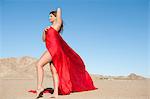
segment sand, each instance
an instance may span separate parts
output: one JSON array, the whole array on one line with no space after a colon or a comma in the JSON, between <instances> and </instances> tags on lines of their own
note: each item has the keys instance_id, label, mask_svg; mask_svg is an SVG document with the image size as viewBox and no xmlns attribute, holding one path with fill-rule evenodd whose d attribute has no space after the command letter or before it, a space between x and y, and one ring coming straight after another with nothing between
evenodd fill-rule
<instances>
[{"instance_id":1,"label":"sand","mask_svg":"<svg viewBox=\"0 0 150 99\"><path fill-rule=\"evenodd\" d=\"M150 85L150 80L99 80L95 79L94 82L95 86L98 87L98 90L72 93L69 95L61 95L57 98L60 99L99 99L150 99L150 94L148 94L148 87L150 90L150 88L148 85L148 84ZM36 79L1 79L0 82L0 99L34 99L35 95L36 94L30 93L27 91L30 89L36 89ZM53 87L52 80L51 78L45 78L43 84L45 88L48 88ZM46 93L43 95L43 99L52 99L48 97L52 96L51 95L50 93Z\"/></svg>"},{"instance_id":2,"label":"sand","mask_svg":"<svg viewBox=\"0 0 150 99\"><path fill-rule=\"evenodd\" d=\"M58 95L60 96L56 99L150 99L150 79L142 77L132 73L126 77L121 76L117 77L111 76L93 75L91 74L94 84L98 89L97 90L80 92L71 93L70 95ZM35 58L27 57L22 57L20 58L10 58L0 59L0 99L35 99L35 94L28 92L28 90L32 89L36 89L37 82L36 81L36 73L35 68L36 60ZM51 74L48 66L44 66L45 73L43 85L46 88L53 88L53 84ZM45 93L41 99L53 99L49 97L52 95L49 93Z\"/></svg>"}]
</instances>

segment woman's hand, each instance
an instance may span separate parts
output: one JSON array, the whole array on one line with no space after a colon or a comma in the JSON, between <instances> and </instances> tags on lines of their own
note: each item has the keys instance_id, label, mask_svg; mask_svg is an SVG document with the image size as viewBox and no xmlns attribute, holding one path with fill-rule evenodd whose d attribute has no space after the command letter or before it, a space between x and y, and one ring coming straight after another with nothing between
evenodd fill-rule
<instances>
[{"instance_id":1,"label":"woman's hand","mask_svg":"<svg viewBox=\"0 0 150 99\"><path fill-rule=\"evenodd\" d=\"M45 31L44 29L42 36L42 39L44 43L45 41Z\"/></svg>"},{"instance_id":2,"label":"woman's hand","mask_svg":"<svg viewBox=\"0 0 150 99\"><path fill-rule=\"evenodd\" d=\"M45 28L43 32L42 37L43 42L45 42L45 32L51 27L49 26Z\"/></svg>"},{"instance_id":3,"label":"woman's hand","mask_svg":"<svg viewBox=\"0 0 150 99\"><path fill-rule=\"evenodd\" d=\"M49 26L45 28L44 31L46 32L50 27L51 26Z\"/></svg>"}]
</instances>

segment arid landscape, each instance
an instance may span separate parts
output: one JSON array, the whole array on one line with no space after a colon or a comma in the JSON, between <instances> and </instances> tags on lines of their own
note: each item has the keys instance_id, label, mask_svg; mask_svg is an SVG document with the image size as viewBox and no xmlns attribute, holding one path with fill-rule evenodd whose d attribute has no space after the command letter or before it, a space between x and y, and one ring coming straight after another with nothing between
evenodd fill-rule
<instances>
[{"instance_id":1,"label":"arid landscape","mask_svg":"<svg viewBox=\"0 0 150 99\"><path fill-rule=\"evenodd\" d=\"M91 76L94 82L94 85L98 88L97 90L80 92L72 93L69 95L61 95L57 98L60 99L150 99L150 79L146 78L134 73L130 73L129 75L125 76L109 76L111 75L106 76L102 75L91 74ZM17 57L4 58L1 58L0 61L0 99L35 99L35 94L28 92L28 90L32 89L36 90L36 79L37 81L36 74L36 65L37 59L32 57L26 56L22 57L15 58ZM45 88L53 88L52 76L50 71L49 64L47 64L44 68L44 80L43 84ZM49 93L44 93L43 97L39 99L50 99L51 94Z\"/></svg>"}]
</instances>

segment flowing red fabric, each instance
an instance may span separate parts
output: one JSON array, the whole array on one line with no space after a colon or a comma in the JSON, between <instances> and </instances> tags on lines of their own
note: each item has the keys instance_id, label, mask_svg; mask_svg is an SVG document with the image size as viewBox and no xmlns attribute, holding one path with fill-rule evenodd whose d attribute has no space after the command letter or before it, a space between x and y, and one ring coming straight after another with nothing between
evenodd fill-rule
<instances>
[{"instance_id":1,"label":"flowing red fabric","mask_svg":"<svg viewBox=\"0 0 150 99\"><path fill-rule=\"evenodd\" d=\"M86 71L84 62L82 60L80 56L66 43L58 32L52 27L51 27L47 30L46 35L46 48L47 48L49 52L52 57L52 60L55 67L57 71L59 78L59 85L58 90L59 88L59 94L70 94L72 92L76 92L92 90L96 89L90 76L88 72Z\"/></svg>"},{"instance_id":2,"label":"flowing red fabric","mask_svg":"<svg viewBox=\"0 0 150 99\"><path fill-rule=\"evenodd\" d=\"M83 61L79 55L66 43L58 32L52 27L50 27L46 32L46 39L45 37L46 43L46 47L52 57L52 61L57 71L59 80L58 93L62 95L66 95L71 93L72 92L77 92L84 91L93 90L97 89L94 85L92 80L89 74L86 70L85 65Z\"/></svg>"}]
</instances>

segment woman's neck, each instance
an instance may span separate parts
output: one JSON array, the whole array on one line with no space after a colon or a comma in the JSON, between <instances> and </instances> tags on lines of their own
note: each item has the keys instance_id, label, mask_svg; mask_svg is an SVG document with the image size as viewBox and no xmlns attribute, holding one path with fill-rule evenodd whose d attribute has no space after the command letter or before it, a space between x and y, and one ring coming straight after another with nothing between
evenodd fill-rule
<instances>
[{"instance_id":1,"label":"woman's neck","mask_svg":"<svg viewBox=\"0 0 150 99\"><path fill-rule=\"evenodd\" d=\"M52 22L52 23L53 27L56 23L56 21Z\"/></svg>"}]
</instances>

